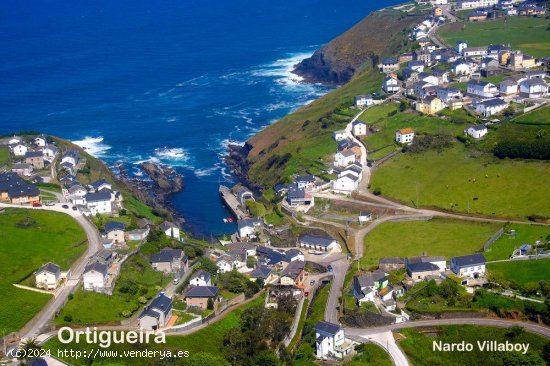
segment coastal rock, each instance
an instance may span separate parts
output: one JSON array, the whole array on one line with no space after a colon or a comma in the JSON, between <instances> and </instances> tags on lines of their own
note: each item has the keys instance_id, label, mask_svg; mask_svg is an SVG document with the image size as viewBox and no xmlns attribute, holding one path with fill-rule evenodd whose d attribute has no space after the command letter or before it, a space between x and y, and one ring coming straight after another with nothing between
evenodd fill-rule
<instances>
[{"instance_id":1,"label":"coastal rock","mask_svg":"<svg viewBox=\"0 0 550 366\"><path fill-rule=\"evenodd\" d=\"M309 82L319 82L331 84L343 84L350 80L357 71L366 68L372 67L377 65L381 57L386 57L394 54L405 45L402 44L402 34L415 24L422 18L420 14L405 14L399 15L385 10L372 13L346 32L331 41L308 58L296 65L294 72L303 77Z\"/></svg>"},{"instance_id":2,"label":"coastal rock","mask_svg":"<svg viewBox=\"0 0 550 366\"><path fill-rule=\"evenodd\" d=\"M231 168L232 172L236 175L239 180L256 193L261 192L261 187L253 182L249 180L248 172L249 170L249 163L247 158L252 146L247 142L243 145L238 145L232 144L228 146L228 152L224 159L225 163Z\"/></svg>"},{"instance_id":3,"label":"coastal rock","mask_svg":"<svg viewBox=\"0 0 550 366\"><path fill-rule=\"evenodd\" d=\"M182 191L184 187L184 178L171 167L151 162L143 162L140 166L143 171L152 179L156 186L157 193L163 196Z\"/></svg>"}]
</instances>

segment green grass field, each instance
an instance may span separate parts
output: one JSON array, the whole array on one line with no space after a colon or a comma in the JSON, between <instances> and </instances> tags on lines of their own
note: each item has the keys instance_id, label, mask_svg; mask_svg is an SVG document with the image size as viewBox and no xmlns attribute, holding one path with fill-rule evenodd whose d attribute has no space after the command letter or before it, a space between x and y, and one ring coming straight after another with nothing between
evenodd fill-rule
<instances>
[{"instance_id":1,"label":"green grass field","mask_svg":"<svg viewBox=\"0 0 550 366\"><path fill-rule=\"evenodd\" d=\"M8 332L14 331L20 328L26 323L44 306L51 297L50 295L38 293L16 288L11 284L18 283L32 275L42 264L51 261L59 265L65 271L86 249L86 237L83 230L70 216L60 213L35 210L15 209L7 208L0 216L0 224L2 236L0 243L0 262L2 268L0 278L0 290L2 297L0 308L0 330ZM14 225L29 217L32 225L26 228L19 228Z\"/></svg>"},{"instance_id":2,"label":"green grass field","mask_svg":"<svg viewBox=\"0 0 550 366\"><path fill-rule=\"evenodd\" d=\"M9 163L10 161L10 153L8 148L6 147L0 147L0 166L2 166Z\"/></svg>"},{"instance_id":3,"label":"green grass field","mask_svg":"<svg viewBox=\"0 0 550 366\"><path fill-rule=\"evenodd\" d=\"M123 266L120 274L116 281L115 288L112 296L86 291L80 289L75 292L73 299L68 302L56 319L56 323L60 325L80 325L112 323L116 323L123 319L122 312L127 311L134 313L142 307L138 300L141 295L149 299L156 296L158 291L171 279L163 276L161 272L154 271L146 258L140 255L136 255L127 261ZM137 292L122 292L123 287L133 289Z\"/></svg>"},{"instance_id":4,"label":"green grass field","mask_svg":"<svg viewBox=\"0 0 550 366\"><path fill-rule=\"evenodd\" d=\"M151 343L147 345L138 344L134 345L126 344L114 344L108 349L121 351L126 350L138 350L146 348L150 350L167 350L176 351L178 350L187 351L192 355L198 353L205 352L213 354L217 356L221 356L222 341L225 334L229 329L238 326L240 322L240 315L245 309L262 304L265 297L261 296L245 305L233 310L221 320L188 336L166 336L166 344L159 344ZM120 362L120 358L99 359L91 359L83 358L77 359L71 358L63 359L73 365L127 365L127 362L117 363ZM57 349L90 350L98 345L79 343L61 344L56 337L45 344L44 348L51 349L54 355ZM158 358L142 358L131 358L132 365L154 365L158 364Z\"/></svg>"},{"instance_id":5,"label":"green grass field","mask_svg":"<svg viewBox=\"0 0 550 366\"><path fill-rule=\"evenodd\" d=\"M454 23L442 26L437 34L449 45L454 46L455 42L459 40L466 40L469 46L483 46L491 44L511 44L512 48L519 49L528 54L535 57L546 57L550 52L550 32L548 29L548 20L544 18L520 17L515 16L494 21L470 23Z\"/></svg>"},{"instance_id":6,"label":"green grass field","mask_svg":"<svg viewBox=\"0 0 550 366\"><path fill-rule=\"evenodd\" d=\"M399 343L411 363L416 366L441 365L452 366L475 365L542 365L546 364L542 358L542 349L548 341L544 337L525 332L515 335L507 328L484 327L478 326L465 325L461 326L448 326L433 328L433 332L427 334L421 329L406 328L400 332L406 337ZM526 343L530 344L527 354L523 355L519 352L500 352L480 351L477 345L478 341L491 341L519 343ZM471 352L453 352L433 351L433 341L441 341L447 343L459 343L463 341L473 344L474 348Z\"/></svg>"},{"instance_id":7,"label":"green grass field","mask_svg":"<svg viewBox=\"0 0 550 366\"><path fill-rule=\"evenodd\" d=\"M515 249L519 248L523 244L533 244L538 240L543 241L550 233L550 227L538 225L529 225L511 224L506 227L506 230L515 230L515 235L510 235L504 234L496 241L492 244L488 251L484 253L485 256L488 261L503 259L508 259Z\"/></svg>"},{"instance_id":8,"label":"green grass field","mask_svg":"<svg viewBox=\"0 0 550 366\"><path fill-rule=\"evenodd\" d=\"M544 106L546 107L539 108L535 110L519 116L513 119L512 121L519 124L540 125L550 125L550 106Z\"/></svg>"},{"instance_id":9,"label":"green grass field","mask_svg":"<svg viewBox=\"0 0 550 366\"><path fill-rule=\"evenodd\" d=\"M354 355L352 359L343 363L342 366L392 366L393 363L388 353L383 349L379 346L373 343L366 343L361 345L359 350L358 350L361 354Z\"/></svg>"},{"instance_id":10,"label":"green grass field","mask_svg":"<svg viewBox=\"0 0 550 366\"><path fill-rule=\"evenodd\" d=\"M547 190L544 184L532 183L550 181L550 164L545 161L523 161L499 160L487 154L476 157L461 144L456 143L453 147L440 152L428 151L421 154L400 154L376 169L371 181L371 189L380 189L382 195L401 201L408 205L428 207L436 207L461 212L517 218L525 218L530 215L550 216L550 207L547 203Z\"/></svg>"},{"instance_id":11,"label":"green grass field","mask_svg":"<svg viewBox=\"0 0 550 366\"><path fill-rule=\"evenodd\" d=\"M487 269L489 273L498 273L506 279L519 285L522 286L530 282L538 282L542 280L548 281L550 278L550 259L539 259L541 260L518 261L491 263L487 264Z\"/></svg>"},{"instance_id":12,"label":"green grass field","mask_svg":"<svg viewBox=\"0 0 550 366\"><path fill-rule=\"evenodd\" d=\"M398 105L394 103L376 106L368 109L360 119L381 128L380 131L364 138L369 151L376 151L372 154L368 154L368 159L375 159L380 158L399 148L395 140L395 132L397 129L409 127L413 128L416 133L441 133L455 135L462 134L467 122L473 122L474 118L461 111L448 111L445 120L440 117L421 115L415 112L398 113L392 116L388 116L388 114L398 110ZM460 123L451 122L459 120Z\"/></svg>"},{"instance_id":13,"label":"green grass field","mask_svg":"<svg viewBox=\"0 0 550 366\"><path fill-rule=\"evenodd\" d=\"M371 265L377 263L378 259L382 257L398 256L402 257L426 254L444 256L448 257L476 252L481 250L485 241L491 237L502 225L497 224L441 219L436 218L429 221L389 222L380 224L365 237L365 248L364 255L361 261L363 268L367 268Z\"/></svg>"}]
</instances>

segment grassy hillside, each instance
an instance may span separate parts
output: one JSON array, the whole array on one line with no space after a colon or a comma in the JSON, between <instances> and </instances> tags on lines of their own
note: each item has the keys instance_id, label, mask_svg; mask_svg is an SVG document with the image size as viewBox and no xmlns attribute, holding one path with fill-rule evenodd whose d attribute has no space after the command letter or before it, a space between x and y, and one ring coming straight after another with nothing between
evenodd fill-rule
<instances>
[{"instance_id":1,"label":"grassy hillside","mask_svg":"<svg viewBox=\"0 0 550 366\"><path fill-rule=\"evenodd\" d=\"M437 35L449 45L454 45L457 40L466 40L469 46L482 46L490 44L509 44L515 49L519 49L526 53L535 57L546 57L550 52L550 30L548 27L550 23L547 18L519 17L509 17L493 21L483 22L452 23L442 26Z\"/></svg>"},{"instance_id":2,"label":"grassy hillside","mask_svg":"<svg viewBox=\"0 0 550 366\"><path fill-rule=\"evenodd\" d=\"M550 259L539 259L541 260L517 261L491 263L487 265L487 269L490 273L498 276L517 285L522 286L528 283L537 283L540 281L547 281L550 277Z\"/></svg>"},{"instance_id":3,"label":"grassy hillside","mask_svg":"<svg viewBox=\"0 0 550 366\"><path fill-rule=\"evenodd\" d=\"M59 265L65 271L86 250L86 236L80 226L67 214L35 210L17 209L7 208L0 215L0 224L2 236L0 243L0 265L2 269L0 276L0 290L2 294L2 299L0 307L0 329L9 332L19 329L35 315L50 300L51 296L14 287L13 283L18 283L30 276L42 265L50 261Z\"/></svg>"}]
</instances>

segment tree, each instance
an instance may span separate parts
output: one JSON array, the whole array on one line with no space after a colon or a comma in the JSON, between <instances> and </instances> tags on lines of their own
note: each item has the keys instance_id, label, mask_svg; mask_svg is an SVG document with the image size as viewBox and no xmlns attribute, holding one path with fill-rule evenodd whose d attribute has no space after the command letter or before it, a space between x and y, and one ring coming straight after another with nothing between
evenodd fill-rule
<instances>
[{"instance_id":1,"label":"tree","mask_svg":"<svg viewBox=\"0 0 550 366\"><path fill-rule=\"evenodd\" d=\"M257 262L256 258L252 256L248 256L246 260L246 264L248 268L254 268Z\"/></svg>"},{"instance_id":2,"label":"tree","mask_svg":"<svg viewBox=\"0 0 550 366\"><path fill-rule=\"evenodd\" d=\"M218 271L218 268L215 263L210 260L211 259L205 258L204 257L200 259L200 262L199 267L212 275L216 275Z\"/></svg>"},{"instance_id":3,"label":"tree","mask_svg":"<svg viewBox=\"0 0 550 366\"><path fill-rule=\"evenodd\" d=\"M256 282L256 283L260 289L264 287L265 286L265 282L263 278L257 278L255 282Z\"/></svg>"},{"instance_id":4,"label":"tree","mask_svg":"<svg viewBox=\"0 0 550 366\"><path fill-rule=\"evenodd\" d=\"M257 202L253 200L246 200L246 205L251 214L256 217L264 217L266 213L266 209L264 205L260 202Z\"/></svg>"},{"instance_id":5,"label":"tree","mask_svg":"<svg viewBox=\"0 0 550 366\"><path fill-rule=\"evenodd\" d=\"M245 338L243 334L239 328L230 328L223 338L223 353L225 358L229 361L231 365L235 366L244 365L246 364L245 360L247 359L247 352L248 346Z\"/></svg>"},{"instance_id":6,"label":"tree","mask_svg":"<svg viewBox=\"0 0 550 366\"><path fill-rule=\"evenodd\" d=\"M451 279L446 279L441 283L439 287L439 291L440 295L446 299L455 298L458 294L458 284L454 281Z\"/></svg>"},{"instance_id":7,"label":"tree","mask_svg":"<svg viewBox=\"0 0 550 366\"><path fill-rule=\"evenodd\" d=\"M21 359L25 360L38 358L35 356L38 356L39 352L42 348L37 341L36 338L26 338L23 342L21 346L22 353Z\"/></svg>"},{"instance_id":8,"label":"tree","mask_svg":"<svg viewBox=\"0 0 550 366\"><path fill-rule=\"evenodd\" d=\"M212 298L208 298L207 303L207 309L209 310L213 310L214 308L214 302Z\"/></svg>"},{"instance_id":9,"label":"tree","mask_svg":"<svg viewBox=\"0 0 550 366\"><path fill-rule=\"evenodd\" d=\"M229 362L219 356L206 352L195 353L191 354L186 364L190 366L230 366Z\"/></svg>"},{"instance_id":10,"label":"tree","mask_svg":"<svg viewBox=\"0 0 550 366\"><path fill-rule=\"evenodd\" d=\"M426 288L426 292L427 296L433 296L437 294L438 294L438 288L436 283L435 280L431 279L427 284L425 290Z\"/></svg>"}]
</instances>

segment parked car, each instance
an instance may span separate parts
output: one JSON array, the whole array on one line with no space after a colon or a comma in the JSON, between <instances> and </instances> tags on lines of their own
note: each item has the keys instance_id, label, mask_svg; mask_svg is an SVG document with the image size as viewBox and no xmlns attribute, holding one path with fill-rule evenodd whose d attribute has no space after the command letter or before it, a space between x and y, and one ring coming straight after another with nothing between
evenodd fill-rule
<instances>
[{"instance_id":1,"label":"parked car","mask_svg":"<svg viewBox=\"0 0 550 366\"><path fill-rule=\"evenodd\" d=\"M32 206L35 207L41 207L42 205L42 204L38 202L34 202Z\"/></svg>"},{"instance_id":2,"label":"parked car","mask_svg":"<svg viewBox=\"0 0 550 366\"><path fill-rule=\"evenodd\" d=\"M327 266L327 271L330 272L334 271L333 270L332 266L330 265Z\"/></svg>"},{"instance_id":3,"label":"parked car","mask_svg":"<svg viewBox=\"0 0 550 366\"><path fill-rule=\"evenodd\" d=\"M311 281L310 282L311 287L312 286L316 284L314 283L317 281L313 280Z\"/></svg>"},{"instance_id":4,"label":"parked car","mask_svg":"<svg viewBox=\"0 0 550 366\"><path fill-rule=\"evenodd\" d=\"M72 210L76 211L77 209L77 207L76 206L72 206Z\"/></svg>"},{"instance_id":5,"label":"parked car","mask_svg":"<svg viewBox=\"0 0 550 366\"><path fill-rule=\"evenodd\" d=\"M62 205L62 208L67 209L70 207L67 205Z\"/></svg>"}]
</instances>

